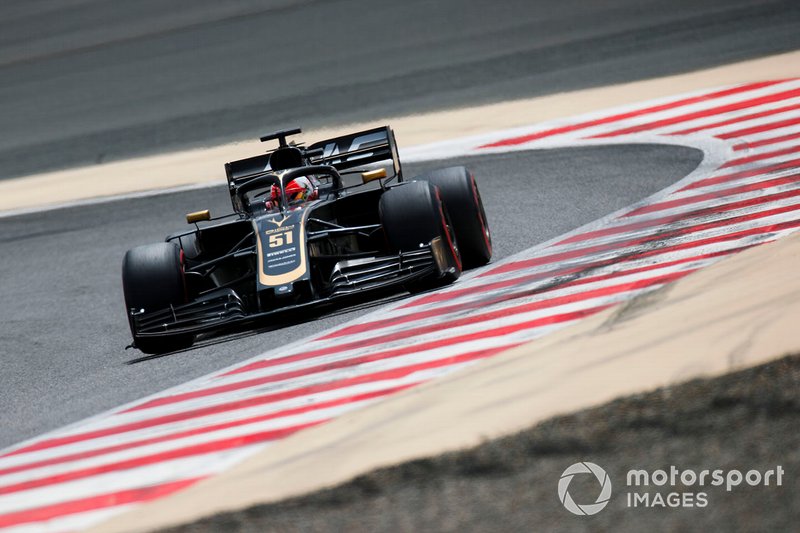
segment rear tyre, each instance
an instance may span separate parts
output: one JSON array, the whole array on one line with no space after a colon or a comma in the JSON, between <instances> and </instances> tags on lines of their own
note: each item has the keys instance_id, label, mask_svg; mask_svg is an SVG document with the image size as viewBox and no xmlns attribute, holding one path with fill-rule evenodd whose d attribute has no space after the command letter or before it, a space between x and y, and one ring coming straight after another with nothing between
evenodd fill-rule
<instances>
[{"instance_id":1,"label":"rear tyre","mask_svg":"<svg viewBox=\"0 0 800 533\"><path fill-rule=\"evenodd\" d=\"M492 258L492 246L491 235L482 201L475 178L467 168L461 166L435 170L416 177L415 180L426 181L439 188L442 200L451 216L455 232L466 269L486 265Z\"/></svg>"},{"instance_id":2,"label":"rear tyre","mask_svg":"<svg viewBox=\"0 0 800 533\"><path fill-rule=\"evenodd\" d=\"M191 346L194 341L194 334L179 334L160 338L141 337L137 334L129 309L143 309L147 312L155 311L167 308L171 305L180 305L187 301L184 277L181 250L176 243L168 242L140 246L129 250L124 257L122 267L122 280L126 309L135 347L147 354L158 354L173 351Z\"/></svg>"},{"instance_id":3,"label":"rear tyre","mask_svg":"<svg viewBox=\"0 0 800 533\"><path fill-rule=\"evenodd\" d=\"M382 195L379 205L380 218L389 244L395 250L403 252L418 250L420 245L427 244L438 236L442 239L449 254L449 263L453 266L443 276L419 280L409 283L406 287L410 292L414 293L450 284L461 275L461 258L455 233L447 209L441 200L439 190L431 184L424 182L411 182L388 190Z\"/></svg>"}]
</instances>

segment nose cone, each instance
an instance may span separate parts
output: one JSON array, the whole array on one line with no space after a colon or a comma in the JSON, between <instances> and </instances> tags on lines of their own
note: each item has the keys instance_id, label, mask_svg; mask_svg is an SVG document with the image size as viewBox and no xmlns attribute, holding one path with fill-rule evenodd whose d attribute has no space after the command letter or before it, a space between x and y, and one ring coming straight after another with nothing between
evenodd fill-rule
<instances>
[{"instance_id":1,"label":"nose cone","mask_svg":"<svg viewBox=\"0 0 800 533\"><path fill-rule=\"evenodd\" d=\"M252 221L257 237L258 267L258 289L275 289L276 296L280 294L291 294L292 283L296 281L309 278L305 239L304 210L299 209L286 212L272 213L256 218Z\"/></svg>"}]
</instances>

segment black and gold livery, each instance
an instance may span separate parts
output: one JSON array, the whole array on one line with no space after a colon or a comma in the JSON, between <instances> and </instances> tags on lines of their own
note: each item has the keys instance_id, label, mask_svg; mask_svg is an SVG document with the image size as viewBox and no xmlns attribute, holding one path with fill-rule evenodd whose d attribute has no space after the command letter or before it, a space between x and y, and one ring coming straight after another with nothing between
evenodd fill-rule
<instances>
[{"instance_id":1,"label":"black and gold livery","mask_svg":"<svg viewBox=\"0 0 800 533\"><path fill-rule=\"evenodd\" d=\"M213 219L207 211L192 212L187 218L193 229L168 236L165 242L129 249L123 261L123 287L134 347L153 354L191 346L197 334L305 308L358 298L378 290L426 291L455 281L465 267L483 265L491 259L491 236L474 176L462 166L435 171L408 181L404 180L392 130L386 126L314 143L307 147L286 140L301 130L282 131L262 137L262 141L278 140L280 146L264 154L225 164L233 213ZM308 201L288 202L287 185L304 176L318 188Z\"/></svg>"},{"instance_id":2,"label":"black and gold livery","mask_svg":"<svg viewBox=\"0 0 800 533\"><path fill-rule=\"evenodd\" d=\"M279 293L291 291L292 283L310 278L309 273L305 241L305 216L310 211L298 209L288 213L281 213L254 218L252 222L257 241L258 289L275 288Z\"/></svg>"}]
</instances>

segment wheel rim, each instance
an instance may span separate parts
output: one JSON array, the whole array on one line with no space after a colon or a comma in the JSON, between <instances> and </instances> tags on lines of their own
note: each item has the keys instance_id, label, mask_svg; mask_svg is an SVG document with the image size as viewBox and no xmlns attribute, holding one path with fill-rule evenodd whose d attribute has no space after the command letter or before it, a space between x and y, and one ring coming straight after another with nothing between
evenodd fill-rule
<instances>
[{"instance_id":1,"label":"wheel rim","mask_svg":"<svg viewBox=\"0 0 800 533\"><path fill-rule=\"evenodd\" d=\"M486 219L486 215L481 196L478 189L476 181L472 175L470 175L470 179L473 195L478 212L478 216L487 250L490 256L492 253L492 243L490 230Z\"/></svg>"},{"instance_id":2,"label":"wheel rim","mask_svg":"<svg viewBox=\"0 0 800 533\"><path fill-rule=\"evenodd\" d=\"M459 272L463 269L461 255L450 218L441 199L439 191L437 187L436 192L436 197L439 204L439 209L443 225L445 232L445 236L452 251Z\"/></svg>"},{"instance_id":3,"label":"wheel rim","mask_svg":"<svg viewBox=\"0 0 800 533\"><path fill-rule=\"evenodd\" d=\"M455 233L448 213L444 210L444 215L446 226L446 230L448 234L448 239L449 239L457 261L460 267L462 261L460 249L458 245L457 241L455 237Z\"/></svg>"}]
</instances>

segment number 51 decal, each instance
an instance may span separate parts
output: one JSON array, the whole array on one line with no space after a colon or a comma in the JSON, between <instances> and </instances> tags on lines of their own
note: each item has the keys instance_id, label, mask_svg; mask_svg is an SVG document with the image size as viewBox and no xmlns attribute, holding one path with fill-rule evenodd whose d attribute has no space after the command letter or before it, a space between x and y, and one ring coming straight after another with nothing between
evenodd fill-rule
<instances>
[{"instance_id":1,"label":"number 51 decal","mask_svg":"<svg viewBox=\"0 0 800 533\"><path fill-rule=\"evenodd\" d=\"M284 244L288 245L293 243L293 235L291 231L275 234L269 235L269 247L279 247L284 245Z\"/></svg>"}]
</instances>

